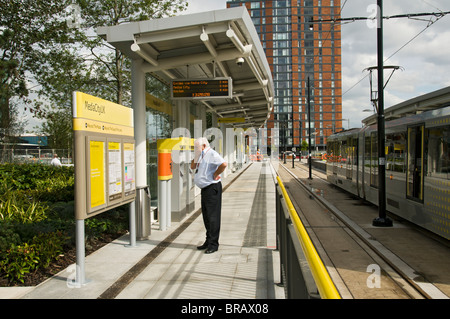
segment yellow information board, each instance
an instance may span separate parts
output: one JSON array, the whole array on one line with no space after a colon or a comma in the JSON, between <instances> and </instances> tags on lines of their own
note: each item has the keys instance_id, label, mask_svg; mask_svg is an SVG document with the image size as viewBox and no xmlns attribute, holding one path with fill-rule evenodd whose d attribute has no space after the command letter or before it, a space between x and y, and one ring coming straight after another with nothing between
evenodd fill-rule
<instances>
[{"instance_id":1,"label":"yellow information board","mask_svg":"<svg viewBox=\"0 0 450 319\"><path fill-rule=\"evenodd\" d=\"M105 124L113 124L110 128L115 127L133 128L133 109L90 95L80 92L74 92L74 100L77 102L74 105L73 115L74 119L94 120L90 123L95 124L94 122L98 122L101 125L90 127L83 125L85 127L77 127L77 129L86 130L95 130L101 132L114 134L114 130L104 132L105 128ZM123 134L116 130L116 134L124 135ZM133 135L133 131L131 131L131 135Z\"/></svg>"},{"instance_id":2,"label":"yellow information board","mask_svg":"<svg viewBox=\"0 0 450 319\"><path fill-rule=\"evenodd\" d=\"M136 195L135 176L135 149L133 115L133 109L80 92L73 92L73 125L75 141L75 209L76 219L85 219L113 208L133 201Z\"/></svg>"}]
</instances>

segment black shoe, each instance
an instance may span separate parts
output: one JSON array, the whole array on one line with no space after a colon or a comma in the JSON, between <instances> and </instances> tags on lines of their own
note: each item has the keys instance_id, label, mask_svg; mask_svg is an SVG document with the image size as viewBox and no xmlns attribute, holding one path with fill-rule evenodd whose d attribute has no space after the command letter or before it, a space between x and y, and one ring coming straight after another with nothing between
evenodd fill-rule
<instances>
[{"instance_id":1,"label":"black shoe","mask_svg":"<svg viewBox=\"0 0 450 319\"><path fill-rule=\"evenodd\" d=\"M208 248L205 252L205 254L210 254L215 252L218 251L218 248Z\"/></svg>"},{"instance_id":2,"label":"black shoe","mask_svg":"<svg viewBox=\"0 0 450 319\"><path fill-rule=\"evenodd\" d=\"M197 247L198 250L203 250L208 248L208 244L206 243L202 244L204 245L198 246Z\"/></svg>"}]
</instances>

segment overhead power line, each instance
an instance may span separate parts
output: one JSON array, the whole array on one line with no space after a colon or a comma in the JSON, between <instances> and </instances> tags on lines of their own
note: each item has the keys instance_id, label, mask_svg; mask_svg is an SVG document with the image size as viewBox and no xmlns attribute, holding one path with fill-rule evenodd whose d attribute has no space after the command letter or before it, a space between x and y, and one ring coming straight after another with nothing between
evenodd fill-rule
<instances>
[{"instance_id":1,"label":"overhead power line","mask_svg":"<svg viewBox=\"0 0 450 319\"><path fill-rule=\"evenodd\" d=\"M443 17L448 14L450 14L450 11L441 12L421 13L414 13L402 14L387 16L383 16L383 19L408 18L415 19L420 17L431 16L436 17L435 21L430 20L427 26L411 39L397 50L388 57L385 62L388 60L406 46L421 34L429 27ZM353 22L363 20L375 20L377 19L376 15L375 17L355 17L341 18L327 19L311 20L310 23L326 22L330 22L334 24L338 22L345 21ZM343 96L355 87L369 75L367 75L361 79L356 83L344 92L342 95Z\"/></svg>"},{"instance_id":2,"label":"overhead power line","mask_svg":"<svg viewBox=\"0 0 450 319\"><path fill-rule=\"evenodd\" d=\"M402 14L387 16L383 16L383 19L408 18L414 18L428 16L433 16L438 18L442 18L444 16L448 14L450 14L450 10L445 12L441 12L423 13L414 13ZM313 20L309 21L312 23L323 22L330 22L334 23L344 21L349 21L351 22L361 20L376 20L377 18L376 16L372 17L355 17L343 18L325 19Z\"/></svg>"}]
</instances>

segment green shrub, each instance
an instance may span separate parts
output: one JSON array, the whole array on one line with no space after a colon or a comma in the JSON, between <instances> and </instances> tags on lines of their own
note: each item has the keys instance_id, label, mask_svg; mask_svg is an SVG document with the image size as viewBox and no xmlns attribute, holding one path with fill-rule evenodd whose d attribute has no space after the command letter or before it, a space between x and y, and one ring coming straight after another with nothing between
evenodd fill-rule
<instances>
[{"instance_id":1,"label":"green shrub","mask_svg":"<svg viewBox=\"0 0 450 319\"><path fill-rule=\"evenodd\" d=\"M17 245L21 243L22 242L19 234L15 231L14 226L12 223L6 222L0 222L0 252L5 251L10 248L13 244Z\"/></svg>"},{"instance_id":2,"label":"green shrub","mask_svg":"<svg viewBox=\"0 0 450 319\"><path fill-rule=\"evenodd\" d=\"M2 255L0 259L0 272L7 278L12 282L24 282L25 275L36 269L37 265L39 262L39 257L34 246L27 243L23 243L22 245L12 245L9 249L4 252L1 252Z\"/></svg>"},{"instance_id":3,"label":"green shrub","mask_svg":"<svg viewBox=\"0 0 450 319\"><path fill-rule=\"evenodd\" d=\"M57 231L38 235L34 237L32 242L35 247L39 257L39 267L47 268L51 262L58 259L60 255L64 252L64 246L66 242L67 238L62 231Z\"/></svg>"},{"instance_id":4,"label":"green shrub","mask_svg":"<svg viewBox=\"0 0 450 319\"><path fill-rule=\"evenodd\" d=\"M46 211L48 206L40 202L33 200L29 201L15 194L9 196L5 194L0 200L0 220L17 222L22 223L27 223L38 222L46 219Z\"/></svg>"},{"instance_id":5,"label":"green shrub","mask_svg":"<svg viewBox=\"0 0 450 319\"><path fill-rule=\"evenodd\" d=\"M12 283L24 282L25 276L39 268L46 268L63 253L65 248L72 247L75 243L74 188L74 169L70 167L57 168L38 164L0 164L0 277L6 277ZM92 239L97 239L105 235L121 235L128 229L128 223L127 204L106 213L86 220L86 231L87 243Z\"/></svg>"},{"instance_id":6,"label":"green shrub","mask_svg":"<svg viewBox=\"0 0 450 319\"><path fill-rule=\"evenodd\" d=\"M51 262L58 259L64 250L63 249L67 238L62 232L58 231L57 232L45 233L35 236L30 243L25 242L19 245L11 244L10 248L5 250L0 250L0 274L7 278L11 282L19 282L23 283L26 275L41 267L44 268L48 267Z\"/></svg>"},{"instance_id":7,"label":"green shrub","mask_svg":"<svg viewBox=\"0 0 450 319\"><path fill-rule=\"evenodd\" d=\"M53 183L52 180L60 180L60 183L65 183L68 185L73 184L74 171L74 167L56 167L38 164L24 164L20 165L14 164L2 164L0 167L0 179L15 190L25 190L36 189L46 184Z\"/></svg>"}]
</instances>

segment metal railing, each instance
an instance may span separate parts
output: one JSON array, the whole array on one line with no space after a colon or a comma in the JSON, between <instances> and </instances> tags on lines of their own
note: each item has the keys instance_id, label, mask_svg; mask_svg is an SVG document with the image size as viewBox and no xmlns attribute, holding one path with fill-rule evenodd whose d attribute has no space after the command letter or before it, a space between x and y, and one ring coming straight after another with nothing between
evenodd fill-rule
<instances>
[{"instance_id":1,"label":"metal railing","mask_svg":"<svg viewBox=\"0 0 450 319\"><path fill-rule=\"evenodd\" d=\"M281 281L285 288L285 292L288 299L341 299L339 294L326 269L311 240L294 207L280 178L277 175L276 196L277 244L280 254Z\"/></svg>"}]
</instances>

